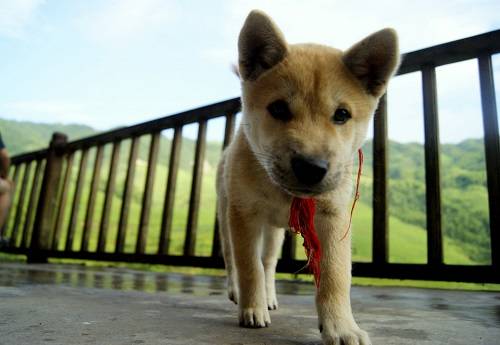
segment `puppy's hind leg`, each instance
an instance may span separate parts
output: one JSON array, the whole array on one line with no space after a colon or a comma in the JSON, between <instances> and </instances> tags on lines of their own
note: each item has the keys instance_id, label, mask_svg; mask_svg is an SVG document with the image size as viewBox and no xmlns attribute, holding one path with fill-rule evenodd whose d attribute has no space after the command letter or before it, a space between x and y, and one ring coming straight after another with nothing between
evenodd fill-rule
<instances>
[{"instance_id":1,"label":"puppy's hind leg","mask_svg":"<svg viewBox=\"0 0 500 345\"><path fill-rule=\"evenodd\" d=\"M235 273L234 270L231 240L231 236L228 225L227 200L226 192L224 186L223 177L225 162L224 158L219 165L218 170L216 187L218 196L217 201L218 229L220 237L221 246L227 274L227 284L228 298L236 304L238 303L238 296Z\"/></svg>"},{"instance_id":2,"label":"puppy's hind leg","mask_svg":"<svg viewBox=\"0 0 500 345\"><path fill-rule=\"evenodd\" d=\"M274 310L278 308L278 303L276 295L275 282L275 274L279 253L283 243L284 237L284 229L280 228L269 227L264 229L264 245L262 255L262 260L264 267L266 287L266 293L267 305L269 310Z\"/></svg>"},{"instance_id":3,"label":"puppy's hind leg","mask_svg":"<svg viewBox=\"0 0 500 345\"><path fill-rule=\"evenodd\" d=\"M221 243L222 251L223 256L227 273L227 286L228 298L236 304L238 303L238 292L236 282L236 278L234 270L233 257L232 252L231 235L228 227L227 210L227 199L225 195L219 195L217 208L218 216L218 224Z\"/></svg>"}]
</instances>

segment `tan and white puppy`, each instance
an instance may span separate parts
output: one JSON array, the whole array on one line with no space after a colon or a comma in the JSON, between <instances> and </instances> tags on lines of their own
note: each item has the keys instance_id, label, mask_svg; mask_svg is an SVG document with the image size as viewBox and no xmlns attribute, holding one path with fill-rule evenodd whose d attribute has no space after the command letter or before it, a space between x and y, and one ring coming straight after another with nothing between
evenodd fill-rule
<instances>
[{"instance_id":1,"label":"tan and white puppy","mask_svg":"<svg viewBox=\"0 0 500 345\"><path fill-rule=\"evenodd\" d=\"M352 199L353 159L364 141L368 125L380 98L399 63L398 43L395 31L389 28L374 33L344 52L334 48L313 44L288 45L283 35L267 15L259 11L251 11L239 35L239 71L242 88L242 123L234 139L225 152L219 166L217 184L219 221L223 252L228 275L228 297L239 305L239 323L246 327L267 327L270 323L269 310L277 308L274 278L276 265L288 220L292 197L315 197L317 204L315 224L322 247L321 279L316 298L319 326L325 344L371 344L367 333L359 328L353 317L350 302L351 266L351 241L349 237L341 240L349 221L349 209Z\"/></svg>"}]
</instances>

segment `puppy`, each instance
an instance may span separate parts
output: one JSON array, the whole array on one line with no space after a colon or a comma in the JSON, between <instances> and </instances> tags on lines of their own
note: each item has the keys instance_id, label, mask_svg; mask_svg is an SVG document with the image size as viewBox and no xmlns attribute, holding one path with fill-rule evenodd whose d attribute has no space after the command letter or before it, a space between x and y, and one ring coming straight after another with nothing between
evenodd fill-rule
<instances>
[{"instance_id":1,"label":"puppy","mask_svg":"<svg viewBox=\"0 0 500 345\"><path fill-rule=\"evenodd\" d=\"M397 36L393 29L385 29L371 35L344 52L334 48L313 44L288 45L282 33L265 13L253 10L247 17L239 37L239 72L242 89L242 122L234 138L225 151L218 168L217 187L219 224L224 259L228 275L228 294L230 299L238 304L240 325L246 327L267 327L271 322L268 310L278 308L275 289L275 269L288 221L292 197L314 198L316 202L315 226L322 248L320 284L315 297L320 329L324 344L371 344L367 333L359 328L353 317L350 302L351 266L351 240L349 236L341 240L349 224L349 210L352 199L352 179L353 159L364 140L370 120L391 76L395 73L399 60Z\"/></svg>"}]
</instances>

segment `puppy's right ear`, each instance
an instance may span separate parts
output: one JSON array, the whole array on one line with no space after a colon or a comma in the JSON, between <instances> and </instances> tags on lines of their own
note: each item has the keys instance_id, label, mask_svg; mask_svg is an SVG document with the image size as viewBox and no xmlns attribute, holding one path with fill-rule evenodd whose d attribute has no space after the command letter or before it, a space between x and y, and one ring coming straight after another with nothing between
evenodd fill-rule
<instances>
[{"instance_id":1,"label":"puppy's right ear","mask_svg":"<svg viewBox=\"0 0 500 345\"><path fill-rule=\"evenodd\" d=\"M271 68L283 60L287 52L287 44L282 33L268 16L264 13L254 9L248 16L239 35L238 47L239 51L239 70L242 80L247 81L256 80L262 73Z\"/></svg>"},{"instance_id":2,"label":"puppy's right ear","mask_svg":"<svg viewBox=\"0 0 500 345\"><path fill-rule=\"evenodd\" d=\"M384 93L387 86L388 81L395 72L399 64L400 58L398 44L398 39L395 30L387 28L379 31L367 37L350 48L343 56L343 60L345 64L351 72L362 84L368 93L373 95L379 97Z\"/></svg>"}]
</instances>

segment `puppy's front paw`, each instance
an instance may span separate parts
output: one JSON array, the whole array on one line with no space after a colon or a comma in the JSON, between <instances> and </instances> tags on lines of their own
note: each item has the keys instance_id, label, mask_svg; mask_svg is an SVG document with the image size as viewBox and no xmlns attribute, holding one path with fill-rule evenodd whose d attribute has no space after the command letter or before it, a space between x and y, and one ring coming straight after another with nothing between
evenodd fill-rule
<instances>
[{"instance_id":1,"label":"puppy's front paw","mask_svg":"<svg viewBox=\"0 0 500 345\"><path fill-rule=\"evenodd\" d=\"M319 328L322 335L323 343L325 345L370 345L372 344L369 338L368 333L359 328L355 323L346 324L342 324L342 322L336 322L338 323L320 324Z\"/></svg>"},{"instance_id":2,"label":"puppy's front paw","mask_svg":"<svg viewBox=\"0 0 500 345\"><path fill-rule=\"evenodd\" d=\"M258 328L268 327L271 323L269 313L267 308L261 307L255 307L253 308L240 308L239 313L239 322L241 327Z\"/></svg>"}]
</instances>

